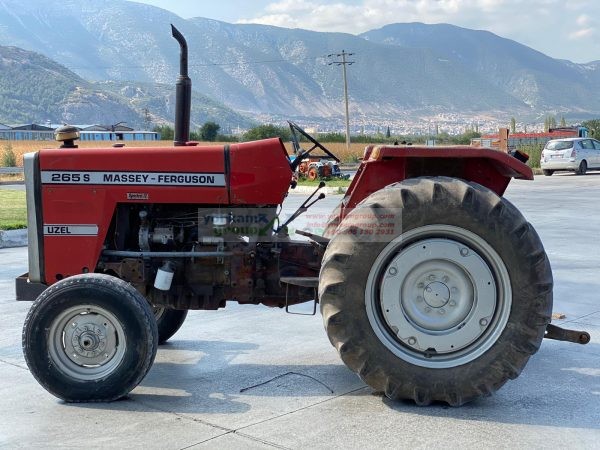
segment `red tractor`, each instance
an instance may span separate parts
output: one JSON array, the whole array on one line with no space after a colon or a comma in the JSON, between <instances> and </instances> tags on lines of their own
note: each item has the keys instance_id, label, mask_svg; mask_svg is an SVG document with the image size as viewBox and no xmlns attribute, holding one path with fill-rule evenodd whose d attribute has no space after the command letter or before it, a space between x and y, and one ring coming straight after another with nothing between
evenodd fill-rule
<instances>
[{"instance_id":1,"label":"red tractor","mask_svg":"<svg viewBox=\"0 0 600 450\"><path fill-rule=\"evenodd\" d=\"M69 140L59 149L47 149L25 155L29 235L29 272L16 280L18 300L35 300L25 322L23 334L24 355L33 376L52 394L67 401L112 401L128 393L143 379L153 362L158 346L178 330L190 309L216 310L229 301L283 307L313 300L319 303L328 337L345 363L369 385L393 399L411 399L420 405L436 401L459 405L499 389L509 379L517 377L546 334L565 340L585 340L585 335L547 327L551 318L553 281L549 262L537 233L516 208L502 196L511 178L533 179L531 169L515 157L495 150L465 147L367 146L359 170L322 236L303 232L310 240L290 240L285 223L279 224L278 210L287 195L297 165L314 150L329 151L293 124L292 131L302 133L313 145L291 162L280 139L201 147L188 145L191 82L187 76L187 49L183 36L173 27L173 34L181 46L181 74L178 81L175 146L171 148L79 149ZM292 219L316 201L311 195Z\"/></svg>"}]
</instances>

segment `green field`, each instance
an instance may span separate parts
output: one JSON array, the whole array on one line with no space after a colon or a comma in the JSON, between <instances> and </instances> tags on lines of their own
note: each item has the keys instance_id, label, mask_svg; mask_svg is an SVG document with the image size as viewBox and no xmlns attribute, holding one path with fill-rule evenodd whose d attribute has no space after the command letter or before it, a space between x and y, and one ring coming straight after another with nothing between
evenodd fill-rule
<instances>
[{"instance_id":1,"label":"green field","mask_svg":"<svg viewBox=\"0 0 600 450\"><path fill-rule=\"evenodd\" d=\"M0 230L8 230L26 228L27 224L26 219L26 210L25 191L4 190L0 190Z\"/></svg>"}]
</instances>

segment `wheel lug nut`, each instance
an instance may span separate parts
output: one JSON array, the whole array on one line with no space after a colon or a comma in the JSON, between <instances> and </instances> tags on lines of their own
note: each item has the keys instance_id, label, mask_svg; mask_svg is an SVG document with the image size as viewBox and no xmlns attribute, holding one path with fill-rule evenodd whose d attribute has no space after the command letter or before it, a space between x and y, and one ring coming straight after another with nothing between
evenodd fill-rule
<instances>
[{"instance_id":1,"label":"wheel lug nut","mask_svg":"<svg viewBox=\"0 0 600 450\"><path fill-rule=\"evenodd\" d=\"M428 279L431 281L433 281L437 278L436 277L434 274L430 274L432 275L429 275Z\"/></svg>"},{"instance_id":2,"label":"wheel lug nut","mask_svg":"<svg viewBox=\"0 0 600 450\"><path fill-rule=\"evenodd\" d=\"M448 304L450 304L448 305L452 307L456 306L456 302L454 300L450 300Z\"/></svg>"},{"instance_id":3,"label":"wheel lug nut","mask_svg":"<svg viewBox=\"0 0 600 450\"><path fill-rule=\"evenodd\" d=\"M408 340L408 344L410 345L414 345L416 343L416 339L414 337L410 337Z\"/></svg>"},{"instance_id":4,"label":"wheel lug nut","mask_svg":"<svg viewBox=\"0 0 600 450\"><path fill-rule=\"evenodd\" d=\"M445 310L441 308L438 310L438 312L440 315L444 315L445 314Z\"/></svg>"},{"instance_id":5,"label":"wheel lug nut","mask_svg":"<svg viewBox=\"0 0 600 450\"><path fill-rule=\"evenodd\" d=\"M479 321L479 322L481 326L486 326L488 324L488 320L484 318Z\"/></svg>"},{"instance_id":6,"label":"wheel lug nut","mask_svg":"<svg viewBox=\"0 0 600 450\"><path fill-rule=\"evenodd\" d=\"M417 288L421 289L424 288L424 283L420 282L419 284L418 282Z\"/></svg>"},{"instance_id":7,"label":"wheel lug nut","mask_svg":"<svg viewBox=\"0 0 600 450\"><path fill-rule=\"evenodd\" d=\"M444 276L442 279L443 282L446 283L449 281L449 277L448 276Z\"/></svg>"},{"instance_id":8,"label":"wheel lug nut","mask_svg":"<svg viewBox=\"0 0 600 450\"><path fill-rule=\"evenodd\" d=\"M469 250L466 248L462 248L461 250L460 248L460 253L463 257L468 255L469 254Z\"/></svg>"},{"instance_id":9,"label":"wheel lug nut","mask_svg":"<svg viewBox=\"0 0 600 450\"><path fill-rule=\"evenodd\" d=\"M431 308L430 307L426 307L425 310L426 313L430 313L431 312Z\"/></svg>"},{"instance_id":10,"label":"wheel lug nut","mask_svg":"<svg viewBox=\"0 0 600 450\"><path fill-rule=\"evenodd\" d=\"M431 287L427 287L426 290L426 292L432 292L432 291Z\"/></svg>"},{"instance_id":11,"label":"wheel lug nut","mask_svg":"<svg viewBox=\"0 0 600 450\"><path fill-rule=\"evenodd\" d=\"M457 293L458 291L459 290L455 287L452 287L451 290L452 293Z\"/></svg>"},{"instance_id":12,"label":"wheel lug nut","mask_svg":"<svg viewBox=\"0 0 600 450\"><path fill-rule=\"evenodd\" d=\"M394 276L398 273L398 269L395 267L391 267L388 272L390 275Z\"/></svg>"}]
</instances>

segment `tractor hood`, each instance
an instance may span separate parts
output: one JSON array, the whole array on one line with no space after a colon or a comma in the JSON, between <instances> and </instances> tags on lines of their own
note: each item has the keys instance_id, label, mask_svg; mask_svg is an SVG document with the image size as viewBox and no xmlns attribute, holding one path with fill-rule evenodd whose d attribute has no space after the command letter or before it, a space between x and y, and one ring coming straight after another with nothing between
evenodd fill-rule
<instances>
[{"instance_id":1,"label":"tractor hood","mask_svg":"<svg viewBox=\"0 0 600 450\"><path fill-rule=\"evenodd\" d=\"M62 192L66 195L76 187L93 187L95 192L106 191L118 202L142 200L167 203L189 203L231 205L239 204L274 205L282 203L287 192L292 175L287 155L281 139L276 138L229 145L171 147L167 148L147 148L51 149L40 151L39 158L42 187Z\"/></svg>"}]
</instances>

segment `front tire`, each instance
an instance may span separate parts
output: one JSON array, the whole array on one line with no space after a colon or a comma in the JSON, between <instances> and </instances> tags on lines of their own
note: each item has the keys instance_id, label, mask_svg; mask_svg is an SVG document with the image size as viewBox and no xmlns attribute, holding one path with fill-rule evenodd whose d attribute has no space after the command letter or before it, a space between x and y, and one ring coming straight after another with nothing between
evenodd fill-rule
<instances>
[{"instance_id":1,"label":"front tire","mask_svg":"<svg viewBox=\"0 0 600 450\"><path fill-rule=\"evenodd\" d=\"M547 169L543 169L543 174L546 176L552 176L554 174L554 170Z\"/></svg>"},{"instance_id":2,"label":"front tire","mask_svg":"<svg viewBox=\"0 0 600 450\"><path fill-rule=\"evenodd\" d=\"M129 284L115 277L101 274L84 274L66 278L53 285L41 294L31 307L25 322L23 332L23 348L26 361L31 373L46 390L67 402L112 401L124 396L139 384L150 368L156 354L158 337L156 324L150 306L144 297Z\"/></svg>"},{"instance_id":3,"label":"front tire","mask_svg":"<svg viewBox=\"0 0 600 450\"><path fill-rule=\"evenodd\" d=\"M177 310L164 307L153 307L153 313L157 324L158 334L158 341L159 345L163 344L175 334L182 326L187 316L188 312L187 310Z\"/></svg>"},{"instance_id":4,"label":"front tire","mask_svg":"<svg viewBox=\"0 0 600 450\"><path fill-rule=\"evenodd\" d=\"M552 278L550 266L542 245L535 231L512 204L482 186L448 178L419 178L405 181L376 192L363 201L343 220L326 250L320 275L319 294L322 314L329 338L346 364L369 385L392 399L410 399L419 404L440 401L458 405L492 393L509 379L517 377L530 357L540 346L552 310ZM386 239L376 239L379 230Z\"/></svg>"}]
</instances>

